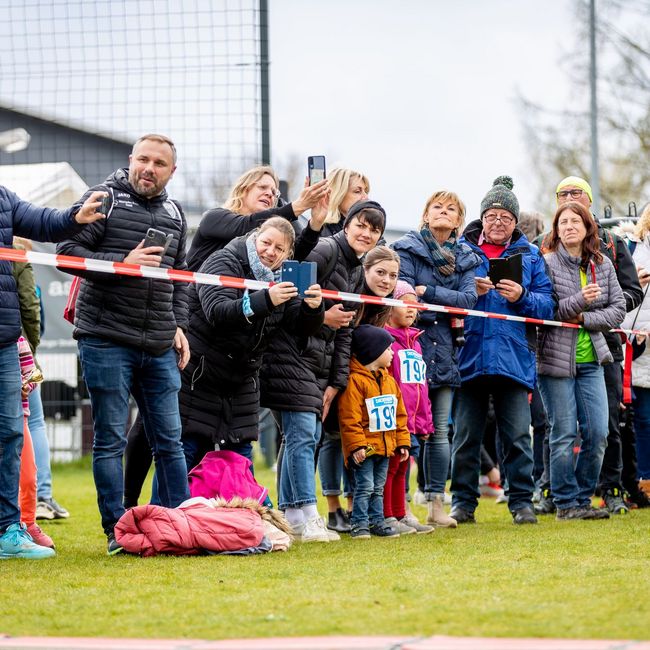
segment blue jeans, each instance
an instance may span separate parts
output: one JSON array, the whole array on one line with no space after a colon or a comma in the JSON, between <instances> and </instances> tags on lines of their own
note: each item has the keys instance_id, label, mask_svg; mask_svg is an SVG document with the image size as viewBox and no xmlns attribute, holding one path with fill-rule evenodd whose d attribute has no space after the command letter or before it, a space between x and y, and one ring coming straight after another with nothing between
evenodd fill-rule
<instances>
[{"instance_id":1,"label":"blue jeans","mask_svg":"<svg viewBox=\"0 0 650 650\"><path fill-rule=\"evenodd\" d=\"M370 525L378 525L384 522L383 496L388 470L389 458L378 455L374 455L365 459L361 465L353 469L355 485L352 514L350 520L353 530L368 529Z\"/></svg>"},{"instance_id":2,"label":"blue jeans","mask_svg":"<svg viewBox=\"0 0 650 650\"><path fill-rule=\"evenodd\" d=\"M279 507L282 510L316 504L315 468L314 463L315 449L321 433L321 423L317 414L308 412L280 411L284 441L284 449L280 468Z\"/></svg>"},{"instance_id":3,"label":"blue jeans","mask_svg":"<svg viewBox=\"0 0 650 650\"><path fill-rule=\"evenodd\" d=\"M425 493L428 500L433 500L434 496L443 494L449 471L450 455L450 448L448 436L449 430L449 419L452 405L453 391L451 387L445 386L429 390L429 395L432 407L434 431L424 443Z\"/></svg>"},{"instance_id":4,"label":"blue jeans","mask_svg":"<svg viewBox=\"0 0 650 650\"><path fill-rule=\"evenodd\" d=\"M559 378L539 375L540 390L549 421L550 473L551 490L555 504L558 509L587 506L596 488L606 446L608 433L608 403L603 368L594 362L576 364L576 376L572 378ZM576 463L573 449L576 436L576 420L580 425L581 446Z\"/></svg>"},{"instance_id":5,"label":"blue jeans","mask_svg":"<svg viewBox=\"0 0 650 650\"><path fill-rule=\"evenodd\" d=\"M37 495L39 500L48 499L52 497L52 483L50 459L50 451L44 417L40 386L39 386L29 394L29 404L30 414L28 420L28 426L32 439L37 469Z\"/></svg>"},{"instance_id":6,"label":"blue jeans","mask_svg":"<svg viewBox=\"0 0 650 650\"><path fill-rule=\"evenodd\" d=\"M636 439L637 467L637 479L642 479L646 480L650 479L650 389L635 386L633 403L634 407L634 427Z\"/></svg>"},{"instance_id":7,"label":"blue jeans","mask_svg":"<svg viewBox=\"0 0 650 650\"><path fill-rule=\"evenodd\" d=\"M341 479L343 479L343 494L347 497L352 496L352 492L348 472L344 464L340 434L331 434L326 430L324 430L323 437L323 441L319 451L318 462L318 468L322 491L323 496L336 496L341 495Z\"/></svg>"},{"instance_id":8,"label":"blue jeans","mask_svg":"<svg viewBox=\"0 0 650 650\"><path fill-rule=\"evenodd\" d=\"M0 347L0 531L0 535L9 525L20 522L20 511L18 505L18 497L20 466L20 459L23 443L23 418L21 394L21 378L17 344L14 343Z\"/></svg>"},{"instance_id":9,"label":"blue jeans","mask_svg":"<svg viewBox=\"0 0 650 650\"><path fill-rule=\"evenodd\" d=\"M118 345L99 337L81 337L78 343L81 363L92 406L94 434L93 447L93 471L104 532L110 534L115 524L124 512L123 501L123 456L126 443L126 432L130 392L135 399L142 417L155 462L160 501L163 506L175 507L188 498L187 469L180 440L181 428L178 401L180 378L175 350L171 349L159 356L153 356L139 349Z\"/></svg>"},{"instance_id":10,"label":"blue jeans","mask_svg":"<svg viewBox=\"0 0 650 650\"><path fill-rule=\"evenodd\" d=\"M487 416L489 396L493 396L495 416L503 451L503 463L508 485L507 489L509 509L513 513L524 507L532 507L533 481L533 457L530 432L530 413L527 388L519 383L501 375L486 375L463 383L456 393L453 407L455 428L453 439L451 471L452 508L457 507L472 513L477 508L479 498L480 450Z\"/></svg>"}]
</instances>

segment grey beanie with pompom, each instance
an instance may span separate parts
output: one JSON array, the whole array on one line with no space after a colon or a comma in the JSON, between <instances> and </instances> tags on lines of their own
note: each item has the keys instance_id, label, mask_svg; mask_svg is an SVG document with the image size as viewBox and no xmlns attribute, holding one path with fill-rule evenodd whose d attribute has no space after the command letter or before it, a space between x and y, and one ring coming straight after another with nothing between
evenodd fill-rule
<instances>
[{"instance_id":1,"label":"grey beanie with pompom","mask_svg":"<svg viewBox=\"0 0 650 650\"><path fill-rule=\"evenodd\" d=\"M494 180L493 185L481 202L481 219L487 210L494 208L508 210L515 218L517 222L519 219L519 202L512 190L514 186L514 182L510 176L499 176Z\"/></svg>"}]
</instances>

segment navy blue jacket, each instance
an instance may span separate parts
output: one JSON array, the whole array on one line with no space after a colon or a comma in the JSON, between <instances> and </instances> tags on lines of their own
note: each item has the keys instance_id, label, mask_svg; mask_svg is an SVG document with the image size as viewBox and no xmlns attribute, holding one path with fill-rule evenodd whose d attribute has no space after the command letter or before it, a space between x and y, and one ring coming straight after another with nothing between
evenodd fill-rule
<instances>
[{"instance_id":1,"label":"navy blue jacket","mask_svg":"<svg viewBox=\"0 0 650 650\"><path fill-rule=\"evenodd\" d=\"M82 227L75 221L73 216L77 209L70 208L64 211L38 207L20 199L17 195L0 184L0 245L6 248L12 248L13 234L37 241L59 241L79 231ZM0 261L0 346L5 346L16 342L21 332L19 301L11 261Z\"/></svg>"},{"instance_id":2,"label":"navy blue jacket","mask_svg":"<svg viewBox=\"0 0 650 650\"><path fill-rule=\"evenodd\" d=\"M397 252L400 258L400 278L413 286L426 285L426 290L422 297L422 302L466 309L473 308L478 298L475 286L475 270L481 263L480 258L472 251L468 245L459 243L456 250L456 271L447 277L435 267L428 246L418 232L412 231L392 244L393 249ZM427 379L429 387L451 386L455 387L460 385L460 376L458 367L457 350L454 346L450 326L450 315L443 313L428 311L420 313L416 326L425 331L419 340L423 351L423 357L427 365Z\"/></svg>"},{"instance_id":3,"label":"navy blue jacket","mask_svg":"<svg viewBox=\"0 0 650 650\"><path fill-rule=\"evenodd\" d=\"M460 352L459 363L462 382L484 375L498 375L508 377L532 390L536 381L535 353L536 349L536 326L526 323L479 317L465 317L465 333L466 343ZM556 300L551 281L547 273L545 262L538 247L530 243L522 232L515 227L509 246L503 251L501 258L522 253L522 284L524 291L518 302L510 303L494 289L479 297L475 309L490 312L542 319L553 319L556 307ZM489 268L489 260L477 244L482 230L481 220L475 220L468 225L461 240L467 243L481 258L481 265L476 271L476 277L487 277Z\"/></svg>"}]
</instances>

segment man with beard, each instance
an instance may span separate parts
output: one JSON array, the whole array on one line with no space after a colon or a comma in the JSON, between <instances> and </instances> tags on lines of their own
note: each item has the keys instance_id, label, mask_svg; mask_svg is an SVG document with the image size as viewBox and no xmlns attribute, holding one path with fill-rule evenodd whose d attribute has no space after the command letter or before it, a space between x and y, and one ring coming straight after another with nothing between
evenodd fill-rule
<instances>
[{"instance_id":1,"label":"man with beard","mask_svg":"<svg viewBox=\"0 0 650 650\"><path fill-rule=\"evenodd\" d=\"M114 526L124 512L122 463L125 446L130 393L136 400L155 459L160 506L175 507L189 497L186 466L180 440L181 428L177 395L180 388L180 371L189 360L189 348L184 333L187 326L187 285L166 280L75 270L82 280L76 307L74 336L77 340L84 379L90 396L93 415L93 471L103 528L108 540L108 554L113 555L123 550L114 538ZM109 198L108 218L90 225L79 234L57 245L57 253L88 258L156 267L185 269L186 220L178 205L168 198L165 188L176 168L176 152L173 142L164 136L149 133L136 141L129 159L129 167L116 170L103 184L88 191L104 190ZM169 246L145 246L145 236L150 228L164 232Z\"/></svg>"}]
</instances>

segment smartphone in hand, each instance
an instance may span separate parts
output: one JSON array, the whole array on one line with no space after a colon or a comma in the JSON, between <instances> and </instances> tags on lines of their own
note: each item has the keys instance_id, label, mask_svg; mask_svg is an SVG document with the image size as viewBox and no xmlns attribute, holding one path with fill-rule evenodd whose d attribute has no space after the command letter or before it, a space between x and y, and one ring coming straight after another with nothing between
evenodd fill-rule
<instances>
[{"instance_id":1,"label":"smartphone in hand","mask_svg":"<svg viewBox=\"0 0 650 650\"><path fill-rule=\"evenodd\" d=\"M317 282L317 266L315 262L308 261L298 262L294 260L286 260L281 267L280 282L291 282L297 287L300 298L305 298L305 291L311 286Z\"/></svg>"},{"instance_id":2,"label":"smartphone in hand","mask_svg":"<svg viewBox=\"0 0 650 650\"><path fill-rule=\"evenodd\" d=\"M143 247L160 246L164 248L160 254L162 258L167 251L173 239L173 233L167 234L164 232L154 228L148 228L144 241Z\"/></svg>"},{"instance_id":3,"label":"smartphone in hand","mask_svg":"<svg viewBox=\"0 0 650 650\"><path fill-rule=\"evenodd\" d=\"M308 170L309 184L310 186L323 180L326 178L325 156L320 155L316 156L308 156Z\"/></svg>"}]
</instances>

